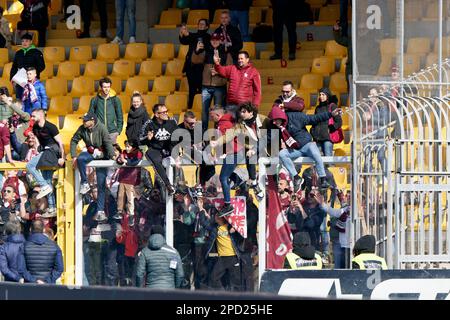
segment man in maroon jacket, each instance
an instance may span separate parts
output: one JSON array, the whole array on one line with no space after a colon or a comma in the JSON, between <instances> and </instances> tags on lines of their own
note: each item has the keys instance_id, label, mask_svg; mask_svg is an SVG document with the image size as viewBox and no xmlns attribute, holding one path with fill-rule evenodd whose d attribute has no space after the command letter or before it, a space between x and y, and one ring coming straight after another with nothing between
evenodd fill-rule
<instances>
[{"instance_id":1,"label":"man in maroon jacket","mask_svg":"<svg viewBox=\"0 0 450 320\"><path fill-rule=\"evenodd\" d=\"M282 93L274 102L273 107L279 107L286 112L296 112L294 111L300 112L304 110L305 104L303 99L297 95L292 82L288 80L283 82Z\"/></svg>"},{"instance_id":2,"label":"man in maroon jacket","mask_svg":"<svg viewBox=\"0 0 450 320\"><path fill-rule=\"evenodd\" d=\"M238 55L238 65L224 66L220 65L220 57L217 55L214 56L215 70L223 77L229 79L230 83L227 95L227 101L228 105L227 110L236 116L237 106L246 102L251 102L254 106L259 107L261 100L261 79L258 70L250 63L249 54L245 51L240 51Z\"/></svg>"},{"instance_id":3,"label":"man in maroon jacket","mask_svg":"<svg viewBox=\"0 0 450 320\"><path fill-rule=\"evenodd\" d=\"M8 162L12 163L16 162L12 159L10 143L10 133L8 127L7 121L5 120L0 122L0 162L5 162L3 161L2 161L5 155L6 155L7 159Z\"/></svg>"}]
</instances>

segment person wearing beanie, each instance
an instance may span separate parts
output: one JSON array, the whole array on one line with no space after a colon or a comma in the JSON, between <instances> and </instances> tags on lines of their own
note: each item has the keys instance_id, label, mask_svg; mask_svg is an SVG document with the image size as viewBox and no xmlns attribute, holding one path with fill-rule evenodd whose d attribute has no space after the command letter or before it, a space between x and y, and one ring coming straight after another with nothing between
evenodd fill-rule
<instances>
[{"instance_id":1,"label":"person wearing beanie","mask_svg":"<svg viewBox=\"0 0 450 320\"><path fill-rule=\"evenodd\" d=\"M376 242L376 238L372 235L366 235L357 240L355 244L353 251L354 258L352 260L352 269L369 270L388 270L387 265L385 259L375 254Z\"/></svg>"},{"instance_id":2,"label":"person wearing beanie","mask_svg":"<svg viewBox=\"0 0 450 320\"><path fill-rule=\"evenodd\" d=\"M342 117L339 115L333 117L334 124L329 124L329 120L324 121L317 123L313 125L310 132L314 140L318 146L321 150L324 156L333 156L333 143L330 139L330 133L336 131L342 127ZM318 95L319 103L315 110L315 115L323 113L330 112L337 109L337 101L336 96L332 95L328 88L321 88Z\"/></svg>"},{"instance_id":3,"label":"person wearing beanie","mask_svg":"<svg viewBox=\"0 0 450 320\"><path fill-rule=\"evenodd\" d=\"M306 232L299 232L294 235L293 246L293 250L286 255L284 267L285 269L300 270L318 270L322 269L322 260L320 256L315 252L315 248L311 244L310 235Z\"/></svg>"}]
</instances>

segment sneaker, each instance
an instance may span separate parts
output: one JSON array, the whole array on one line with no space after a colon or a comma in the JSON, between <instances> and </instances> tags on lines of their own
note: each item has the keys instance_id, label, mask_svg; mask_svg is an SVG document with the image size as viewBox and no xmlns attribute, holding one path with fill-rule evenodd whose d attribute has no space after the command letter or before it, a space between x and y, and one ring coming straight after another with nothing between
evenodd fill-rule
<instances>
[{"instance_id":1,"label":"sneaker","mask_svg":"<svg viewBox=\"0 0 450 320\"><path fill-rule=\"evenodd\" d=\"M122 212L120 211L118 211L112 218L116 220L121 220L123 217Z\"/></svg>"},{"instance_id":2,"label":"sneaker","mask_svg":"<svg viewBox=\"0 0 450 320\"><path fill-rule=\"evenodd\" d=\"M282 55L275 54L271 56L268 58L271 60L278 60L282 59Z\"/></svg>"},{"instance_id":3,"label":"sneaker","mask_svg":"<svg viewBox=\"0 0 450 320\"><path fill-rule=\"evenodd\" d=\"M136 43L136 38L134 37L130 37L129 39L129 43Z\"/></svg>"},{"instance_id":4,"label":"sneaker","mask_svg":"<svg viewBox=\"0 0 450 320\"><path fill-rule=\"evenodd\" d=\"M322 177L321 179L320 177L320 188L322 189L326 189L330 188L330 185L326 177Z\"/></svg>"},{"instance_id":5,"label":"sneaker","mask_svg":"<svg viewBox=\"0 0 450 320\"><path fill-rule=\"evenodd\" d=\"M301 191L302 184L303 186L304 179L298 175L294 177L294 193L297 193L300 189Z\"/></svg>"},{"instance_id":6,"label":"sneaker","mask_svg":"<svg viewBox=\"0 0 450 320\"><path fill-rule=\"evenodd\" d=\"M57 212L56 208L47 208L44 214L42 214L42 218L53 218L57 217Z\"/></svg>"},{"instance_id":7,"label":"sneaker","mask_svg":"<svg viewBox=\"0 0 450 320\"><path fill-rule=\"evenodd\" d=\"M93 218L94 220L98 222L102 222L107 220L107 218L104 212L105 211L98 211L96 215Z\"/></svg>"},{"instance_id":8,"label":"sneaker","mask_svg":"<svg viewBox=\"0 0 450 320\"><path fill-rule=\"evenodd\" d=\"M289 60L291 60L291 61L296 59L296 54L294 53L290 53L289 56Z\"/></svg>"},{"instance_id":9,"label":"sneaker","mask_svg":"<svg viewBox=\"0 0 450 320\"><path fill-rule=\"evenodd\" d=\"M83 183L80 188L80 191L79 191L81 195L84 195L89 192L90 188L90 185L87 183Z\"/></svg>"},{"instance_id":10,"label":"sneaker","mask_svg":"<svg viewBox=\"0 0 450 320\"><path fill-rule=\"evenodd\" d=\"M120 38L116 36L111 42L111 43L116 44L122 45L123 43L122 39L120 39Z\"/></svg>"},{"instance_id":11,"label":"sneaker","mask_svg":"<svg viewBox=\"0 0 450 320\"><path fill-rule=\"evenodd\" d=\"M52 187L48 185L47 185L43 187L42 187L36 198L36 199L40 199L46 196L51 193L52 193Z\"/></svg>"},{"instance_id":12,"label":"sneaker","mask_svg":"<svg viewBox=\"0 0 450 320\"><path fill-rule=\"evenodd\" d=\"M234 207L229 203L225 203L224 205L218 213L219 217L223 217L228 215L234 212Z\"/></svg>"}]
</instances>

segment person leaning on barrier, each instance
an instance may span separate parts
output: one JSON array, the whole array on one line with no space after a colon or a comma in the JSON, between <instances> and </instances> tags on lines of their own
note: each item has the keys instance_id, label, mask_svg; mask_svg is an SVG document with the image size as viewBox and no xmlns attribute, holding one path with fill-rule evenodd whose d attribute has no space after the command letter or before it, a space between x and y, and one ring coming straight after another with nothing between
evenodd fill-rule
<instances>
[{"instance_id":1,"label":"person leaning on barrier","mask_svg":"<svg viewBox=\"0 0 450 320\"><path fill-rule=\"evenodd\" d=\"M315 248L311 244L310 238L308 232L299 232L294 235L293 248L292 252L288 253L285 258L284 269L300 270L318 270L322 269L322 260L319 254L315 253Z\"/></svg>"},{"instance_id":2,"label":"person leaning on barrier","mask_svg":"<svg viewBox=\"0 0 450 320\"><path fill-rule=\"evenodd\" d=\"M70 151L73 161L74 167L78 167L80 174L80 188L79 192L83 195L87 193L90 189L86 173L86 167L88 163L94 160L105 160L114 158L114 152L111 139L107 129L102 123L98 122L97 117L92 113L87 113L79 119L83 119L83 123L76 131L71 140ZM106 220L106 216L104 212L105 202L105 194L106 184L107 168L97 168L96 173L98 190L97 215L93 218L97 221L102 221ZM77 156L76 151L78 143L82 140L86 145L86 149Z\"/></svg>"},{"instance_id":3,"label":"person leaning on barrier","mask_svg":"<svg viewBox=\"0 0 450 320\"><path fill-rule=\"evenodd\" d=\"M372 235L365 235L356 241L353 251L354 258L352 260L352 269L369 270L388 270L387 265L385 259L375 254L376 238Z\"/></svg>"}]
</instances>

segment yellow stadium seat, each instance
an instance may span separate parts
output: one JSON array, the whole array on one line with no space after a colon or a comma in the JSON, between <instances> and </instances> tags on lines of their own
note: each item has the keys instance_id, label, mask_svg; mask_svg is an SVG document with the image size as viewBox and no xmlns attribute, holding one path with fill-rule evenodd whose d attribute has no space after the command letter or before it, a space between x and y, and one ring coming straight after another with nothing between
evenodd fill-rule
<instances>
[{"instance_id":1,"label":"yellow stadium seat","mask_svg":"<svg viewBox=\"0 0 450 320\"><path fill-rule=\"evenodd\" d=\"M9 80L9 79L0 78L0 87L6 87L8 90L11 95L14 91L14 89L10 81Z\"/></svg>"},{"instance_id":2,"label":"yellow stadium seat","mask_svg":"<svg viewBox=\"0 0 450 320\"><path fill-rule=\"evenodd\" d=\"M273 24L273 10L274 9L270 8L266 11L265 24L272 26Z\"/></svg>"},{"instance_id":3,"label":"yellow stadium seat","mask_svg":"<svg viewBox=\"0 0 450 320\"><path fill-rule=\"evenodd\" d=\"M83 124L82 119L80 119L80 115L78 114L68 114L70 115L65 115L64 118L63 126L61 130L65 132L70 133L73 135L79 127ZM70 144L71 136L70 139L67 141L69 145Z\"/></svg>"},{"instance_id":4,"label":"yellow stadium seat","mask_svg":"<svg viewBox=\"0 0 450 320\"><path fill-rule=\"evenodd\" d=\"M340 189L344 189L346 188L348 184L347 179L347 171L345 167L334 167L330 166L328 168L333 175L334 178L337 186Z\"/></svg>"},{"instance_id":5,"label":"yellow stadium seat","mask_svg":"<svg viewBox=\"0 0 450 320\"><path fill-rule=\"evenodd\" d=\"M150 80L154 79L162 74L162 61L160 60L144 60L140 65L139 75L140 77L144 77Z\"/></svg>"},{"instance_id":6,"label":"yellow stadium seat","mask_svg":"<svg viewBox=\"0 0 450 320\"><path fill-rule=\"evenodd\" d=\"M91 100L96 96L94 95L87 95L85 96L81 96L79 102L78 107L76 111L73 112L76 114L84 114L88 112L90 105Z\"/></svg>"},{"instance_id":7,"label":"yellow stadium seat","mask_svg":"<svg viewBox=\"0 0 450 320\"><path fill-rule=\"evenodd\" d=\"M442 40L442 50L443 54L448 55L450 52L450 37L443 37ZM436 38L434 41L434 49L433 51L434 53L438 53L439 47L439 38Z\"/></svg>"},{"instance_id":8,"label":"yellow stadium seat","mask_svg":"<svg viewBox=\"0 0 450 320\"><path fill-rule=\"evenodd\" d=\"M65 61L61 63L58 65L57 77L61 78L70 79L80 76L80 63L75 61Z\"/></svg>"},{"instance_id":9,"label":"yellow stadium seat","mask_svg":"<svg viewBox=\"0 0 450 320\"><path fill-rule=\"evenodd\" d=\"M165 104L168 109L169 110L174 113L178 113L174 111L176 110L185 111L187 110L187 97L186 95L174 94L170 94L172 95L168 95L165 99Z\"/></svg>"},{"instance_id":10,"label":"yellow stadium seat","mask_svg":"<svg viewBox=\"0 0 450 320\"><path fill-rule=\"evenodd\" d=\"M209 10L190 10L188 14L187 21L187 25L190 27L195 27L198 25L198 21L201 19L207 19L209 22Z\"/></svg>"},{"instance_id":11,"label":"yellow stadium seat","mask_svg":"<svg viewBox=\"0 0 450 320\"><path fill-rule=\"evenodd\" d=\"M162 76L158 77L154 80L152 89L152 93L157 94L161 96L166 96L171 93L175 91L175 78L171 76Z\"/></svg>"},{"instance_id":12,"label":"yellow stadium seat","mask_svg":"<svg viewBox=\"0 0 450 320\"><path fill-rule=\"evenodd\" d=\"M300 90L296 90L297 96L301 97L304 101L305 107L305 109L309 108L311 105L311 101L310 92L306 90L298 89Z\"/></svg>"},{"instance_id":13,"label":"yellow stadium seat","mask_svg":"<svg viewBox=\"0 0 450 320\"><path fill-rule=\"evenodd\" d=\"M177 9L179 10L167 10L162 12L160 18L159 24L154 26L156 27L154 28L161 28L159 29L166 28L175 28L182 23L182 10Z\"/></svg>"},{"instance_id":14,"label":"yellow stadium seat","mask_svg":"<svg viewBox=\"0 0 450 320\"><path fill-rule=\"evenodd\" d=\"M200 94L196 94L194 97L194 99L191 111L196 112L201 112L202 110L202 95ZM212 105L213 101L213 99L211 102Z\"/></svg>"},{"instance_id":15,"label":"yellow stadium seat","mask_svg":"<svg viewBox=\"0 0 450 320\"><path fill-rule=\"evenodd\" d=\"M54 67L52 63L46 63L45 69L40 73L40 80L45 80L53 77L54 75Z\"/></svg>"},{"instance_id":16,"label":"yellow stadium seat","mask_svg":"<svg viewBox=\"0 0 450 320\"><path fill-rule=\"evenodd\" d=\"M271 6L271 4L270 0L253 0L252 6L255 7L267 7Z\"/></svg>"},{"instance_id":17,"label":"yellow stadium seat","mask_svg":"<svg viewBox=\"0 0 450 320\"><path fill-rule=\"evenodd\" d=\"M242 51L247 51L249 54L250 58L255 59L256 57L256 44L253 42L243 42L243 46Z\"/></svg>"},{"instance_id":18,"label":"yellow stadium seat","mask_svg":"<svg viewBox=\"0 0 450 320\"><path fill-rule=\"evenodd\" d=\"M172 43L158 43L153 45L151 59L155 59L160 60L164 62L166 62L173 59L175 50L174 49L174 44Z\"/></svg>"},{"instance_id":19,"label":"yellow stadium seat","mask_svg":"<svg viewBox=\"0 0 450 320\"><path fill-rule=\"evenodd\" d=\"M88 61L85 66L84 72L83 76L90 77L95 79L99 79L106 76L107 74L107 64L105 61L97 60L91 60L93 61Z\"/></svg>"},{"instance_id":20,"label":"yellow stadium seat","mask_svg":"<svg viewBox=\"0 0 450 320\"><path fill-rule=\"evenodd\" d=\"M62 96L67 95L67 79L63 78L55 77L45 81L46 92L48 97L51 98L57 96Z\"/></svg>"},{"instance_id":21,"label":"yellow stadium seat","mask_svg":"<svg viewBox=\"0 0 450 320\"><path fill-rule=\"evenodd\" d=\"M336 73L332 75L331 75L330 79L329 88L332 92L339 93L346 93L347 91L347 84L345 74L340 73Z\"/></svg>"},{"instance_id":22,"label":"yellow stadium seat","mask_svg":"<svg viewBox=\"0 0 450 320\"><path fill-rule=\"evenodd\" d=\"M71 47L70 51L69 60L71 61L75 61L84 64L88 61L92 60L92 50L91 46L77 46L75 47Z\"/></svg>"},{"instance_id":23,"label":"yellow stadium seat","mask_svg":"<svg viewBox=\"0 0 450 320\"><path fill-rule=\"evenodd\" d=\"M18 1L13 1L11 5L9 6L8 10L8 14L19 14L23 11L24 7L22 3Z\"/></svg>"},{"instance_id":24,"label":"yellow stadium seat","mask_svg":"<svg viewBox=\"0 0 450 320\"><path fill-rule=\"evenodd\" d=\"M189 49L189 45L180 45L178 50L178 54L177 58L180 59L185 60L187 53Z\"/></svg>"},{"instance_id":25,"label":"yellow stadium seat","mask_svg":"<svg viewBox=\"0 0 450 320\"><path fill-rule=\"evenodd\" d=\"M392 60L393 62L393 56L388 54L382 54L381 59L380 65L377 74L379 76L386 76L391 74L391 69L393 65Z\"/></svg>"},{"instance_id":26,"label":"yellow stadium seat","mask_svg":"<svg viewBox=\"0 0 450 320\"><path fill-rule=\"evenodd\" d=\"M177 92L176 93L182 94L186 94L188 91L188 84L187 77L183 77L180 82L180 86Z\"/></svg>"},{"instance_id":27,"label":"yellow stadium seat","mask_svg":"<svg viewBox=\"0 0 450 320\"><path fill-rule=\"evenodd\" d=\"M419 54L405 54L404 57L404 75L407 76L411 75L412 73L420 71L420 67L421 57Z\"/></svg>"},{"instance_id":28,"label":"yellow stadium seat","mask_svg":"<svg viewBox=\"0 0 450 320\"><path fill-rule=\"evenodd\" d=\"M328 41L327 41L325 49L325 56L329 56L340 59L346 56L347 56L347 48L338 44L336 41L332 40Z\"/></svg>"},{"instance_id":29,"label":"yellow stadium seat","mask_svg":"<svg viewBox=\"0 0 450 320\"><path fill-rule=\"evenodd\" d=\"M146 43L130 43L126 46L124 59L127 60L138 62L140 62L148 58L148 47Z\"/></svg>"},{"instance_id":30,"label":"yellow stadium seat","mask_svg":"<svg viewBox=\"0 0 450 320\"><path fill-rule=\"evenodd\" d=\"M3 66L2 78L9 80L10 79L10 75L12 67L12 62L8 63Z\"/></svg>"},{"instance_id":31,"label":"yellow stadium seat","mask_svg":"<svg viewBox=\"0 0 450 320\"><path fill-rule=\"evenodd\" d=\"M335 63L334 59L335 58L322 56L314 59L312 64L311 73L320 74L327 76L335 71Z\"/></svg>"},{"instance_id":32,"label":"yellow stadium seat","mask_svg":"<svg viewBox=\"0 0 450 320\"><path fill-rule=\"evenodd\" d=\"M46 63L50 62L51 63L57 64L61 62L65 61L65 48L61 46L58 46L54 47L44 47L43 51L44 59Z\"/></svg>"},{"instance_id":33,"label":"yellow stadium seat","mask_svg":"<svg viewBox=\"0 0 450 320\"><path fill-rule=\"evenodd\" d=\"M428 54L431 50L431 39L429 38L424 37L422 38L411 38L408 40L407 51L408 54L417 54L424 55Z\"/></svg>"},{"instance_id":34,"label":"yellow stadium seat","mask_svg":"<svg viewBox=\"0 0 450 320\"><path fill-rule=\"evenodd\" d=\"M184 60L179 59L176 59L169 61L166 66L165 75L169 76L173 76L177 79L181 79L183 76L183 72L182 72L184 64Z\"/></svg>"},{"instance_id":35,"label":"yellow stadium seat","mask_svg":"<svg viewBox=\"0 0 450 320\"><path fill-rule=\"evenodd\" d=\"M341 61L340 65L340 69L339 71L340 73L344 73L345 75L346 69L346 68L348 57L344 57Z\"/></svg>"},{"instance_id":36,"label":"yellow stadium seat","mask_svg":"<svg viewBox=\"0 0 450 320\"><path fill-rule=\"evenodd\" d=\"M339 5L328 5L320 8L318 21L314 22L315 25L333 25L337 22L336 21L340 19L340 14Z\"/></svg>"},{"instance_id":37,"label":"yellow stadium seat","mask_svg":"<svg viewBox=\"0 0 450 320\"><path fill-rule=\"evenodd\" d=\"M97 51L96 59L99 60L104 61L108 63L113 63L117 60L119 59L120 55L119 45L117 44L109 43L105 43L103 44L99 44Z\"/></svg>"},{"instance_id":38,"label":"yellow stadium seat","mask_svg":"<svg viewBox=\"0 0 450 320\"><path fill-rule=\"evenodd\" d=\"M84 95L90 95L94 94L95 90L94 83L94 79L89 77L83 76L81 76L73 79L72 86L70 94L70 96L75 97L80 97Z\"/></svg>"},{"instance_id":39,"label":"yellow stadium seat","mask_svg":"<svg viewBox=\"0 0 450 320\"><path fill-rule=\"evenodd\" d=\"M405 15L405 21L411 22L412 21L418 21L423 16L425 12L425 8L423 6L423 0L418 1L416 0L408 0L410 1L405 1L405 5L404 9Z\"/></svg>"},{"instance_id":40,"label":"yellow stadium seat","mask_svg":"<svg viewBox=\"0 0 450 320\"><path fill-rule=\"evenodd\" d=\"M229 11L225 9L217 9L219 10L215 10L215 11L212 24L216 25L220 25L221 21L220 23L220 17L223 11Z\"/></svg>"},{"instance_id":41,"label":"yellow stadium seat","mask_svg":"<svg viewBox=\"0 0 450 320\"><path fill-rule=\"evenodd\" d=\"M438 63L438 54L436 53L431 53L427 55L426 61L425 65L426 67L431 66Z\"/></svg>"},{"instance_id":42,"label":"yellow stadium seat","mask_svg":"<svg viewBox=\"0 0 450 320\"><path fill-rule=\"evenodd\" d=\"M117 96L120 100L122 105L122 109L124 113L128 113L129 109L130 111L131 103L131 95L121 94Z\"/></svg>"},{"instance_id":43,"label":"yellow stadium seat","mask_svg":"<svg viewBox=\"0 0 450 320\"><path fill-rule=\"evenodd\" d=\"M427 7L425 16L421 18L423 19L421 20L428 21L434 21L438 20L438 16L439 14L438 10L439 6L438 7L438 2L432 1L434 2L430 2Z\"/></svg>"},{"instance_id":44,"label":"yellow stadium seat","mask_svg":"<svg viewBox=\"0 0 450 320\"><path fill-rule=\"evenodd\" d=\"M0 48L0 66L4 66L5 64L9 62L9 52L7 48Z\"/></svg>"},{"instance_id":45,"label":"yellow stadium seat","mask_svg":"<svg viewBox=\"0 0 450 320\"><path fill-rule=\"evenodd\" d=\"M154 105L159 103L159 96L157 95L152 94L142 95L144 103L149 113L151 113L150 112Z\"/></svg>"},{"instance_id":46,"label":"yellow stadium seat","mask_svg":"<svg viewBox=\"0 0 450 320\"><path fill-rule=\"evenodd\" d=\"M50 105L47 114L52 115L64 115L69 114L73 112L72 102L72 98L69 96L56 96L51 99L50 100Z\"/></svg>"},{"instance_id":47,"label":"yellow stadium seat","mask_svg":"<svg viewBox=\"0 0 450 320\"><path fill-rule=\"evenodd\" d=\"M108 76L108 77L112 82L111 88L118 94L121 92L122 92L122 79L120 77L114 76Z\"/></svg>"},{"instance_id":48,"label":"yellow stadium seat","mask_svg":"<svg viewBox=\"0 0 450 320\"><path fill-rule=\"evenodd\" d=\"M323 84L323 75L319 74L315 74L309 73L310 74L305 74L301 77L300 86L300 90L307 92L313 93L317 93L320 88L322 88Z\"/></svg>"},{"instance_id":49,"label":"yellow stadium seat","mask_svg":"<svg viewBox=\"0 0 450 320\"><path fill-rule=\"evenodd\" d=\"M146 94L149 90L148 79L144 77L136 76L135 77L131 77L127 80L125 90L125 94L126 94L131 96L135 90L142 94Z\"/></svg>"},{"instance_id":50,"label":"yellow stadium seat","mask_svg":"<svg viewBox=\"0 0 450 320\"><path fill-rule=\"evenodd\" d=\"M113 66L112 75L115 76L119 77L123 80L125 80L135 75L135 63L134 61L122 60L118 60L114 62Z\"/></svg>"},{"instance_id":51,"label":"yellow stadium seat","mask_svg":"<svg viewBox=\"0 0 450 320\"><path fill-rule=\"evenodd\" d=\"M262 22L262 8L258 7L250 7L249 12L249 25L253 27L254 26L259 23Z\"/></svg>"}]
</instances>

